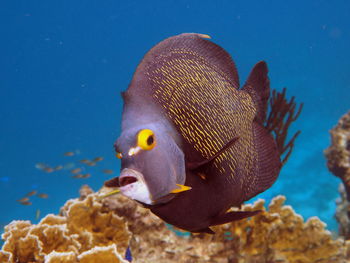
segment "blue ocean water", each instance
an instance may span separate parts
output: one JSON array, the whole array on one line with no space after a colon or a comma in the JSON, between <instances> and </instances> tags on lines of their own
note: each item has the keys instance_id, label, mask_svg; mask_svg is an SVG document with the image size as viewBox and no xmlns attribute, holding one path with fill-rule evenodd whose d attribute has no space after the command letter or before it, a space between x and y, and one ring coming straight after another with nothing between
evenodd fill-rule
<instances>
[{"instance_id":1,"label":"blue ocean water","mask_svg":"<svg viewBox=\"0 0 350 263\"><path fill-rule=\"evenodd\" d=\"M272 88L280 90L287 86L287 94L304 103L304 109L298 121L293 124L293 131L302 130L301 134L297 140L293 154L273 187L257 197L269 199L278 194L286 195L288 204L305 217L318 216L327 223L329 229L336 230L337 226L333 216L339 181L328 172L323 152L330 142L329 131L350 107L350 19L350 2L317 0L309 1L203 1L66 1L13 1L0 2L0 92L0 187L1 199L0 226L5 225L15 219L27 219L37 222L36 212L39 208L42 216L48 213L57 213L67 199L77 197L81 184L88 184L95 190L99 189L104 181L118 174L119 160L114 157L113 142L119 135L122 104L120 92L126 89L136 67L143 56L152 46L167 37L184 32L196 32L209 34L214 42L220 45L230 53L235 61L243 84L253 65L260 60L267 60ZM32 190L48 194L50 198L44 199L34 196L30 198L32 205L26 206L16 201ZM49 174L35 167L39 162L52 166L62 165L66 168ZM83 167L83 173L91 173L91 178L73 178L68 169ZM103 156L104 160L91 167L77 162L82 159L90 159ZM115 174L105 174L103 169L111 169ZM74 156L64 156L65 152L72 151Z\"/></svg>"}]
</instances>

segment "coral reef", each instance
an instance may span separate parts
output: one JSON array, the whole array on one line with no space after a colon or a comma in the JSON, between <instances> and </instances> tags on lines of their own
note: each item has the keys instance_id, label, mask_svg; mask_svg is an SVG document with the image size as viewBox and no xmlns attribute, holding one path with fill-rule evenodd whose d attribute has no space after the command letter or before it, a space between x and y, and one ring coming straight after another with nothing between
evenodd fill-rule
<instances>
[{"instance_id":1,"label":"coral reef","mask_svg":"<svg viewBox=\"0 0 350 263\"><path fill-rule=\"evenodd\" d=\"M338 222L339 228L338 226L338 231L339 235L344 237L348 240L350 237L350 219L348 215L349 207L350 209L350 204L348 200L347 199L345 189L343 184L339 184L339 190L340 196L336 201L336 205L337 205L335 217Z\"/></svg>"},{"instance_id":2,"label":"coral reef","mask_svg":"<svg viewBox=\"0 0 350 263\"><path fill-rule=\"evenodd\" d=\"M33 225L28 221L14 221L5 227L5 232L2 236L5 242L0 253L0 262L17 262L21 263L38 262L48 262L53 263L58 262L73 263L78 262L82 263L95 262L97 258L103 260L103 262L125 262L120 255L124 255L125 251L128 246L131 235L124 220L111 211L104 210L102 204L96 201L96 195L90 194L84 200L74 199L70 200L62 207L60 215L56 215L50 214L44 217L37 225Z\"/></svg>"},{"instance_id":3,"label":"coral reef","mask_svg":"<svg viewBox=\"0 0 350 263\"><path fill-rule=\"evenodd\" d=\"M215 235L202 234L194 234L178 235L160 219L138 204L119 194L102 199L98 198L111 190L105 187L98 193L91 193L91 189L85 188L80 199L69 200L63 207L59 216L49 215L42 219L38 225L33 225L26 221L14 221L6 227L3 236L5 243L0 253L0 262L75 262L127 262L119 255L124 255L127 246L130 246L133 259L132 263L156 262L215 263L257 263L272 262L307 263L316 262L320 263L345 262L350 259L350 242L342 239L333 240L329 231L325 230L325 224L315 217L311 218L305 222L302 217L296 214L290 206L283 205L285 200L283 196L274 197L267 210L264 207L264 201L260 200L251 205L244 205L242 210L253 210L262 209L261 213L251 218L219 226L214 227Z\"/></svg>"},{"instance_id":4,"label":"coral reef","mask_svg":"<svg viewBox=\"0 0 350 263\"><path fill-rule=\"evenodd\" d=\"M255 210L260 209L264 211L252 218L214 227L215 235L201 234L193 234L183 237L174 234L170 229L166 228L163 222L148 211L130 202L124 197L120 195L106 200L105 204L119 214L127 217L130 230L134 233L130 245L135 262L141 263L146 262L216 262L220 263L229 262L245 263L280 262L301 263L322 262L326 263L337 262L344 262L346 258L349 258L350 244L341 239L333 240L329 231L325 230L325 225L316 216L304 222L301 216L297 215L290 206L282 206L285 200L283 196L276 197L269 206L269 211L264 210L264 200L259 200L253 205L244 205L242 210Z\"/></svg>"},{"instance_id":5,"label":"coral reef","mask_svg":"<svg viewBox=\"0 0 350 263\"><path fill-rule=\"evenodd\" d=\"M350 200L350 112L341 117L337 125L330 131L331 135L331 146L324 152L327 159L327 164L328 168L334 175L338 177L343 181L347 195L347 199Z\"/></svg>"},{"instance_id":6,"label":"coral reef","mask_svg":"<svg viewBox=\"0 0 350 263\"><path fill-rule=\"evenodd\" d=\"M337 125L330 131L331 137L331 144L329 148L324 151L325 155L327 159L327 164L328 168L334 175L338 177L342 180L343 184L339 189L341 196L337 201L337 208L336 217L339 223L339 234L343 236L347 239L350 239L350 205L349 207L350 199L350 111L341 117Z\"/></svg>"}]
</instances>

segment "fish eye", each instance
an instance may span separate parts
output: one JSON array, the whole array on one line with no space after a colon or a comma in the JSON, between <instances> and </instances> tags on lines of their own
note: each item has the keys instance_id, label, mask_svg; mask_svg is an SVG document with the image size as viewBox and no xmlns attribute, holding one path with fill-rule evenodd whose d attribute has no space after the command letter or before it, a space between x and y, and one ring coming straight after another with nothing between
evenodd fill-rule
<instances>
[{"instance_id":1,"label":"fish eye","mask_svg":"<svg viewBox=\"0 0 350 263\"><path fill-rule=\"evenodd\" d=\"M153 149L156 143L155 136L152 130L148 129L144 129L140 131L139 132L137 136L137 146L144 150L149 150Z\"/></svg>"},{"instance_id":2,"label":"fish eye","mask_svg":"<svg viewBox=\"0 0 350 263\"><path fill-rule=\"evenodd\" d=\"M123 153L118 152L114 155L119 159L121 159L123 157L122 154Z\"/></svg>"}]
</instances>

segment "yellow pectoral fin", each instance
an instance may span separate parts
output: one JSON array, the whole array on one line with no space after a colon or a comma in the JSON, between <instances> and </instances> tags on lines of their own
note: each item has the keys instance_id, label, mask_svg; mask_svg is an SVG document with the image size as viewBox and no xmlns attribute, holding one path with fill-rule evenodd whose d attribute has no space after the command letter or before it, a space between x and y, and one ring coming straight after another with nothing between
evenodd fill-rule
<instances>
[{"instance_id":1,"label":"yellow pectoral fin","mask_svg":"<svg viewBox=\"0 0 350 263\"><path fill-rule=\"evenodd\" d=\"M174 189L171 191L169 192L172 193L179 193L184 191L191 190L192 188L188 186L177 184L176 184L179 188Z\"/></svg>"},{"instance_id":2,"label":"yellow pectoral fin","mask_svg":"<svg viewBox=\"0 0 350 263\"><path fill-rule=\"evenodd\" d=\"M115 189L117 190L114 190L100 197L97 198L100 200L106 197L117 194L121 191L119 189Z\"/></svg>"}]
</instances>

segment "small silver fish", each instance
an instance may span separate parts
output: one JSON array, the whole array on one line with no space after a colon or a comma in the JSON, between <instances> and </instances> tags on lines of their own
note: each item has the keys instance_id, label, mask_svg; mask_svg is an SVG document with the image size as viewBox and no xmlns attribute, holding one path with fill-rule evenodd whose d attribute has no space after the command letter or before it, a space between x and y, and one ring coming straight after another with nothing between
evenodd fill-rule
<instances>
[{"instance_id":1,"label":"small silver fish","mask_svg":"<svg viewBox=\"0 0 350 263\"><path fill-rule=\"evenodd\" d=\"M53 168L55 169L53 170L58 171L63 169L63 166L61 165L59 165Z\"/></svg>"},{"instance_id":2,"label":"small silver fish","mask_svg":"<svg viewBox=\"0 0 350 263\"><path fill-rule=\"evenodd\" d=\"M105 158L101 157L95 157L92 161L94 162L98 162L103 160Z\"/></svg>"},{"instance_id":3,"label":"small silver fish","mask_svg":"<svg viewBox=\"0 0 350 263\"><path fill-rule=\"evenodd\" d=\"M24 197L16 201L20 203L29 201L29 198L28 197Z\"/></svg>"},{"instance_id":4,"label":"small silver fish","mask_svg":"<svg viewBox=\"0 0 350 263\"><path fill-rule=\"evenodd\" d=\"M112 174L115 172L113 170L109 169L106 169L102 170L103 173L108 174Z\"/></svg>"},{"instance_id":5,"label":"small silver fish","mask_svg":"<svg viewBox=\"0 0 350 263\"><path fill-rule=\"evenodd\" d=\"M44 193L40 193L36 195L41 198L46 199L49 197L48 194Z\"/></svg>"},{"instance_id":6,"label":"small silver fish","mask_svg":"<svg viewBox=\"0 0 350 263\"><path fill-rule=\"evenodd\" d=\"M26 194L27 197L33 196L33 195L37 194L37 191L35 190L32 191Z\"/></svg>"},{"instance_id":7,"label":"small silver fish","mask_svg":"<svg viewBox=\"0 0 350 263\"><path fill-rule=\"evenodd\" d=\"M80 168L74 168L76 169L72 169L70 172L74 174L77 174L81 172L83 170Z\"/></svg>"},{"instance_id":8,"label":"small silver fish","mask_svg":"<svg viewBox=\"0 0 350 263\"><path fill-rule=\"evenodd\" d=\"M37 209L36 211L35 218L37 221L40 217L41 212L40 209Z\"/></svg>"}]
</instances>

